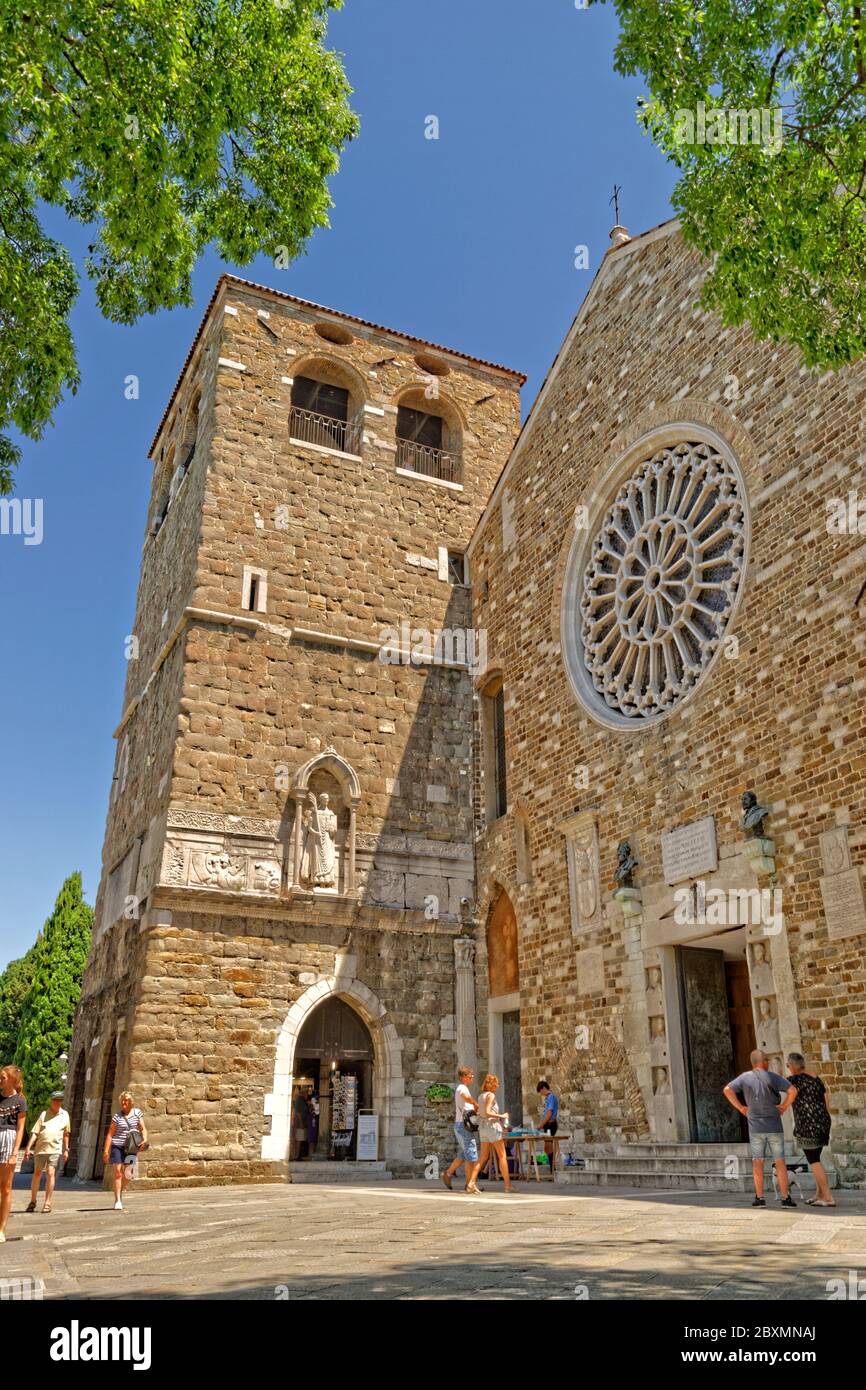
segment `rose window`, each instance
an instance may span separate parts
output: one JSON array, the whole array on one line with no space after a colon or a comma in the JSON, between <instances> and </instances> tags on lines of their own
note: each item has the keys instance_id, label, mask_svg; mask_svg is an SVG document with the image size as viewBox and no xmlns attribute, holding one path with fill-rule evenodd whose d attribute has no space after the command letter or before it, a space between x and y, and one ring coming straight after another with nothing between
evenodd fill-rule
<instances>
[{"instance_id":1,"label":"rose window","mask_svg":"<svg viewBox=\"0 0 866 1390\"><path fill-rule=\"evenodd\" d=\"M732 464L709 444L684 442L662 450L641 464L606 513L587 555L579 607L582 660L595 700L619 722L640 721L669 712L693 687L719 647L736 600L743 573L746 523L742 485Z\"/></svg>"}]
</instances>

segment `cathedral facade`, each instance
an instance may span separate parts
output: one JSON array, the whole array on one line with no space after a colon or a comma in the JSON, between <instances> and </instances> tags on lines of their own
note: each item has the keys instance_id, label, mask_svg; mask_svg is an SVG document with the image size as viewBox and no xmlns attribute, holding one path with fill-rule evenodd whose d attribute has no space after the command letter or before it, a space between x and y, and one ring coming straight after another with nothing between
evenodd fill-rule
<instances>
[{"instance_id":1,"label":"cathedral facade","mask_svg":"<svg viewBox=\"0 0 866 1390\"><path fill-rule=\"evenodd\" d=\"M450 1151L449 1114L434 1090L463 1062L499 1072L512 1119L534 1120L536 1080L545 1076L561 1097L561 1127L581 1155L631 1146L737 1146L743 1135L720 1090L759 1045L781 1070L788 1051L802 1052L833 1095L835 1169L844 1183L866 1178L866 743L866 547L851 500L864 485L866 370L811 374L791 349L759 344L696 308L702 269L672 223L631 241L620 229L521 431L517 373L227 276L220 281L153 443L154 476L91 956L79 1006L70 1071L80 1177L99 1175L100 1139L117 1089L133 1090L153 1140L141 1172L149 1183L282 1180L313 1158L374 1158L396 1174L420 1174L431 1153Z\"/></svg>"},{"instance_id":2,"label":"cathedral facade","mask_svg":"<svg viewBox=\"0 0 866 1390\"><path fill-rule=\"evenodd\" d=\"M720 1091L759 1046L780 1073L793 1050L823 1077L832 1097L834 1162L840 1181L858 1184L866 1177L866 923L863 893L866 840L866 532L838 522L866 483L866 366L821 374L804 369L795 350L757 343L746 329L727 329L696 307L702 266L671 223L630 241L619 231L543 387L470 545L475 625L487 629L488 669L476 678L484 724L487 691L504 689L507 812L485 818L477 848L480 914L512 920L519 951L520 1034L525 1082L545 1074L562 1097L563 1122L585 1154L599 1146L612 1177L629 1175L628 1149L675 1158L697 1143L737 1155L745 1133ZM490 997L491 1038L499 1003ZM481 791L481 814L495 800Z\"/></svg>"}]
</instances>

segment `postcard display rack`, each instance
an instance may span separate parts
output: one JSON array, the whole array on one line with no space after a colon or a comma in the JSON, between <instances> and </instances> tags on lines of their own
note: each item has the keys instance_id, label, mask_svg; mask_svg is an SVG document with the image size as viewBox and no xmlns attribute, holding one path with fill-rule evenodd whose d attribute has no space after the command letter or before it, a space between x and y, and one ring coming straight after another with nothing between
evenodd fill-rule
<instances>
[{"instance_id":1,"label":"postcard display rack","mask_svg":"<svg viewBox=\"0 0 866 1390\"><path fill-rule=\"evenodd\" d=\"M332 1156L336 1158L348 1158L355 1130L358 1110L358 1078L353 1075L345 1075L335 1071L332 1075L331 1135Z\"/></svg>"}]
</instances>

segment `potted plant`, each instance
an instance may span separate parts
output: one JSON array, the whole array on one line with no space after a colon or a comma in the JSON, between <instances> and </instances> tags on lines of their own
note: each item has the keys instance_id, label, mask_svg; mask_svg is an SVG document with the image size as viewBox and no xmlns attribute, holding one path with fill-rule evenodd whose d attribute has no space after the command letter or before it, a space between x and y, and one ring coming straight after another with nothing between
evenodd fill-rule
<instances>
[{"instance_id":1,"label":"potted plant","mask_svg":"<svg viewBox=\"0 0 866 1390\"><path fill-rule=\"evenodd\" d=\"M427 1089L425 1094L427 1102L433 1105L442 1105L447 1104L453 1101L454 1091L453 1087L444 1083L432 1083Z\"/></svg>"}]
</instances>

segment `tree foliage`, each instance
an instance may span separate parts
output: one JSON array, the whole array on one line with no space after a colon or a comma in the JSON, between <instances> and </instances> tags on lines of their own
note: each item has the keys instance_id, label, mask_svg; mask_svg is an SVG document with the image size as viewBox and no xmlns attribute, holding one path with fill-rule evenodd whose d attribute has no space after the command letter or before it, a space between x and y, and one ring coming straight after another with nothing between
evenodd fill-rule
<instances>
[{"instance_id":1,"label":"tree foliage","mask_svg":"<svg viewBox=\"0 0 866 1390\"><path fill-rule=\"evenodd\" d=\"M622 74L643 74L650 92L640 117L655 142L682 171L673 199L687 240L712 260L702 302L729 324L748 322L758 337L797 344L809 366L837 367L864 354L866 345L866 6L843 0L614 0L622 27L614 65ZM764 110L779 122L780 140L736 141L725 139L684 140L683 112L697 113L700 102L708 110L738 114Z\"/></svg>"},{"instance_id":2,"label":"tree foliage","mask_svg":"<svg viewBox=\"0 0 866 1390\"><path fill-rule=\"evenodd\" d=\"M90 945L94 910L84 901L80 872L74 872L64 883L37 946L33 978L22 1006L15 1062L23 1071L29 1113L33 1116L46 1106L52 1090L59 1087L61 1069L58 1059L61 1053L69 1053L73 1022Z\"/></svg>"},{"instance_id":3,"label":"tree foliage","mask_svg":"<svg viewBox=\"0 0 866 1390\"><path fill-rule=\"evenodd\" d=\"M32 983L41 942L41 935L25 955L10 962L0 976L0 1066L12 1063L17 1049L24 1001Z\"/></svg>"},{"instance_id":4,"label":"tree foliage","mask_svg":"<svg viewBox=\"0 0 866 1390\"><path fill-rule=\"evenodd\" d=\"M326 15L343 0L43 0L37 8L22 0L0 11L0 430L13 426L32 439L40 438L64 390L75 390L80 380L68 317L78 292L78 276L69 252L42 229L43 205L52 204L93 233L85 268L95 282L97 304L108 319L129 325L144 313L191 302L191 274L198 255L211 243L226 260L244 265L262 251L286 262L299 253L315 228L325 226L331 202L325 180L338 168L338 153L358 125L348 105L349 88L339 58L324 47ZM8 490L20 449L0 432L0 491Z\"/></svg>"}]
</instances>

